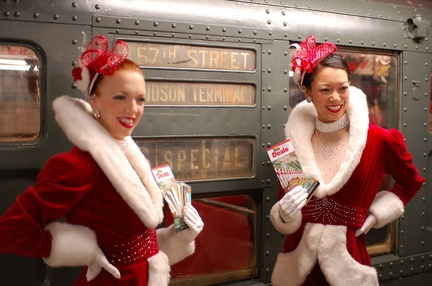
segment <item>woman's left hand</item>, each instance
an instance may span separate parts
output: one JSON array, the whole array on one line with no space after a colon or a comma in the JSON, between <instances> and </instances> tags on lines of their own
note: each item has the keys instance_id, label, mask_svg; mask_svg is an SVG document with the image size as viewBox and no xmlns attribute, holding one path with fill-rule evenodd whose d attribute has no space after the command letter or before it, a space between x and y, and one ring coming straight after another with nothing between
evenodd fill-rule
<instances>
[{"instance_id":1,"label":"woman's left hand","mask_svg":"<svg viewBox=\"0 0 432 286\"><path fill-rule=\"evenodd\" d=\"M184 230L181 232L184 236L185 238L187 243L189 243L193 241L198 235L202 230L204 226L204 224L200 216L197 211L191 204L186 204L183 211L185 224L186 223L189 227L190 228Z\"/></svg>"},{"instance_id":2,"label":"woman's left hand","mask_svg":"<svg viewBox=\"0 0 432 286\"><path fill-rule=\"evenodd\" d=\"M378 222L377 218L373 213L369 213L362 227L356 231L355 236L357 237L362 234L367 234L370 229Z\"/></svg>"}]
</instances>

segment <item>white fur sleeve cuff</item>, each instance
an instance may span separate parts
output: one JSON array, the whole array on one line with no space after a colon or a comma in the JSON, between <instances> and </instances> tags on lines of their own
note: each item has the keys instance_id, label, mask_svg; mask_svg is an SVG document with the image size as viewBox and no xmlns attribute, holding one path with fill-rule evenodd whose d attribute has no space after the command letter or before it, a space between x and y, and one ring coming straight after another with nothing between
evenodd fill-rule
<instances>
[{"instance_id":1,"label":"white fur sleeve cuff","mask_svg":"<svg viewBox=\"0 0 432 286\"><path fill-rule=\"evenodd\" d=\"M404 205L398 196L391 192L387 191L381 191L377 193L370 207L369 211L375 215L377 219L377 223L372 228L380 228L384 226L398 218L403 214L404 210Z\"/></svg>"},{"instance_id":2,"label":"white fur sleeve cuff","mask_svg":"<svg viewBox=\"0 0 432 286\"><path fill-rule=\"evenodd\" d=\"M167 255L169 261L169 265L172 265L193 254L195 250L195 241L189 242L191 243L186 243L183 234L175 232L174 225L172 225L166 228L157 229L157 236L159 249Z\"/></svg>"},{"instance_id":3,"label":"white fur sleeve cuff","mask_svg":"<svg viewBox=\"0 0 432 286\"><path fill-rule=\"evenodd\" d=\"M301 224L302 220L301 211L299 211L293 221L285 223L280 216L280 208L279 203L276 203L272 208L270 212L270 219L275 229L282 234L285 235L291 234L298 230Z\"/></svg>"},{"instance_id":4,"label":"white fur sleeve cuff","mask_svg":"<svg viewBox=\"0 0 432 286\"><path fill-rule=\"evenodd\" d=\"M45 263L52 267L71 266L79 266L88 265L94 257L98 247L96 236L92 230L84 226L55 222L46 226L46 229L51 233L52 239L50 256L43 259Z\"/></svg>"}]
</instances>

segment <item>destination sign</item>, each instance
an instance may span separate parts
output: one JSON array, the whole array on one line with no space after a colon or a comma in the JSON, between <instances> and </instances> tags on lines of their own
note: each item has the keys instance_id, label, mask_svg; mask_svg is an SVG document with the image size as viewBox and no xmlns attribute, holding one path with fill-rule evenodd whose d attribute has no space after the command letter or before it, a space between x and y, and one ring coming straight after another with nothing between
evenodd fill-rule
<instances>
[{"instance_id":1,"label":"destination sign","mask_svg":"<svg viewBox=\"0 0 432 286\"><path fill-rule=\"evenodd\" d=\"M195 137L193 138L172 138L150 139L137 139L135 140L143 153L152 166L158 166L168 163L177 180L206 180L228 178L239 178L252 177L254 174L254 154L255 138L251 137Z\"/></svg>"},{"instance_id":2,"label":"destination sign","mask_svg":"<svg viewBox=\"0 0 432 286\"><path fill-rule=\"evenodd\" d=\"M161 105L165 106L176 105L211 106L220 105L229 106L254 106L256 102L256 89L255 85L249 84L206 83L181 82L151 81L149 79L146 83L146 105Z\"/></svg>"},{"instance_id":3,"label":"destination sign","mask_svg":"<svg viewBox=\"0 0 432 286\"><path fill-rule=\"evenodd\" d=\"M189 45L167 44L139 42L128 42L129 50L129 58L135 62L140 66L179 69L198 69L213 70L248 71L255 71L256 67L256 53L254 50L233 48L211 47Z\"/></svg>"}]
</instances>

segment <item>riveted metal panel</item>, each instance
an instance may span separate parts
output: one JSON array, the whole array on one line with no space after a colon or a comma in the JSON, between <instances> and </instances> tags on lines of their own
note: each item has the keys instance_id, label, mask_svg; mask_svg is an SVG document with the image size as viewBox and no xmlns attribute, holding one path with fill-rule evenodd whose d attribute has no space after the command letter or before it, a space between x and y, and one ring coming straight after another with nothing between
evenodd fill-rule
<instances>
[{"instance_id":1,"label":"riveted metal panel","mask_svg":"<svg viewBox=\"0 0 432 286\"><path fill-rule=\"evenodd\" d=\"M288 117L288 74L289 63L287 55L288 45L287 41L275 41L270 44L263 45L262 88L262 116L261 125L263 137L260 151L261 155L262 185L265 189L263 195L263 211L262 250L262 265L261 270L263 281L270 281L272 269L279 251L276 246L282 245L284 237L274 231L273 227L269 219L269 215L271 208L276 202L278 198L278 180L267 154L266 149L284 140L284 129L285 123Z\"/></svg>"},{"instance_id":2,"label":"riveted metal panel","mask_svg":"<svg viewBox=\"0 0 432 286\"><path fill-rule=\"evenodd\" d=\"M427 76L431 71L432 57L421 57L417 54L412 52L404 52L402 56L402 70L403 75L402 82L401 115L400 120L401 130L405 136L407 145L409 150L417 150L413 154L414 160L421 174L425 179L430 181L431 172L431 168L424 154L430 154L432 147L432 138L427 126L429 111L429 103L430 99L429 88L429 79ZM431 191L425 185L415 198L407 205L405 213L400 223L400 231L399 252L401 256L409 256L414 254L421 250L427 252L432 252L432 232L431 225L427 224L427 215L429 212L427 202L431 197ZM409 223L416 220L416 224Z\"/></svg>"}]
</instances>

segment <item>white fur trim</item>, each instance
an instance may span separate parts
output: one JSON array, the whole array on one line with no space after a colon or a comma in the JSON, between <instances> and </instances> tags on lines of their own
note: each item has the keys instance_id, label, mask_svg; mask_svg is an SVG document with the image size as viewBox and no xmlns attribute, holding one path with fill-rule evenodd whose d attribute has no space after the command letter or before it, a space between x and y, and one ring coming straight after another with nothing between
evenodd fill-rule
<instances>
[{"instance_id":1,"label":"white fur trim","mask_svg":"<svg viewBox=\"0 0 432 286\"><path fill-rule=\"evenodd\" d=\"M333 286L358 285L378 286L378 279L376 270L372 267L360 264L351 257L346 248L346 227L329 225L313 224L308 223L305 227L302 239L296 249L292 252L279 254L272 274L272 284L275 286L293 286L302 285L306 278L312 270L318 260L321 269L328 282Z\"/></svg>"},{"instance_id":2,"label":"white fur trim","mask_svg":"<svg viewBox=\"0 0 432 286\"><path fill-rule=\"evenodd\" d=\"M296 249L291 252L278 254L277 260L273 271L271 281L274 286L294 286L302 285L306 278L313 268L317 260L317 255L321 234L325 226L320 224L306 224L302 239Z\"/></svg>"},{"instance_id":3,"label":"white fur trim","mask_svg":"<svg viewBox=\"0 0 432 286\"><path fill-rule=\"evenodd\" d=\"M339 226L327 225L322 234L321 243L318 249L318 260L323 273L330 285L335 286L358 285L379 286L378 277L375 268L358 263L348 252L346 248L346 226Z\"/></svg>"},{"instance_id":4,"label":"white fur trim","mask_svg":"<svg viewBox=\"0 0 432 286\"><path fill-rule=\"evenodd\" d=\"M293 233L298 230L298 229L301 225L302 219L301 211L299 211L293 221L289 222L284 222L280 216L280 206L278 202L272 207L272 208L270 212L270 219L275 229L280 233L284 235L292 234Z\"/></svg>"},{"instance_id":5,"label":"white fur trim","mask_svg":"<svg viewBox=\"0 0 432 286\"><path fill-rule=\"evenodd\" d=\"M70 141L84 151L88 151L96 161L117 191L140 219L149 228L155 228L162 221L163 215L162 209L163 203L162 195L156 183L151 183L153 179L148 162L145 158L131 138L127 138L129 145L127 158L117 143L102 125L99 124L91 115L92 110L90 104L82 100L66 96L62 96L54 100L53 107L56 113L56 119L68 137Z\"/></svg>"},{"instance_id":6,"label":"white fur trim","mask_svg":"<svg viewBox=\"0 0 432 286\"><path fill-rule=\"evenodd\" d=\"M148 259L149 269L148 286L164 286L169 284L170 280L170 267L168 262L168 258L163 252L159 251L156 255L154 255Z\"/></svg>"},{"instance_id":7,"label":"white fur trim","mask_svg":"<svg viewBox=\"0 0 432 286\"><path fill-rule=\"evenodd\" d=\"M172 265L176 263L193 254L195 250L195 240L187 244L186 239L181 232L175 232L174 225L172 225L166 228L157 229L157 234L159 249L164 252L167 256L169 260L169 265Z\"/></svg>"},{"instance_id":8,"label":"white fur trim","mask_svg":"<svg viewBox=\"0 0 432 286\"><path fill-rule=\"evenodd\" d=\"M146 188L150 195L151 200L153 205L156 210L156 215L158 216L157 221L160 222L163 220L163 202L162 195L161 191L154 178L152 174L150 165L145 157L139 148L135 143L131 137L127 137L126 140L128 143L129 148L127 148L125 154L128 160Z\"/></svg>"},{"instance_id":9,"label":"white fur trim","mask_svg":"<svg viewBox=\"0 0 432 286\"><path fill-rule=\"evenodd\" d=\"M340 168L334 177L329 183L325 184L322 179L316 162L312 146L311 140L315 127L315 120L317 116L316 110L313 104L303 101L296 106L291 113L285 128L285 134L287 139L291 139L294 148L298 157L304 173L314 177L320 181L320 185L314 193L314 197L321 198L334 194L339 191L348 180L359 162L366 143L369 121L366 95L359 89L350 85L350 97L347 110L347 114L350 122L354 122L349 126L349 132L350 136L346 155Z\"/></svg>"},{"instance_id":10,"label":"white fur trim","mask_svg":"<svg viewBox=\"0 0 432 286\"><path fill-rule=\"evenodd\" d=\"M88 265L94 259L96 252L99 247L97 241L95 233L90 229L84 226L55 222L46 226L46 230L50 231L52 238L50 257L42 259L46 262L45 263L52 267L71 266L81 266Z\"/></svg>"},{"instance_id":11,"label":"white fur trim","mask_svg":"<svg viewBox=\"0 0 432 286\"><path fill-rule=\"evenodd\" d=\"M387 191L379 191L375 197L370 207L369 211L375 215L377 219L377 223L372 228L380 228L384 226L398 218L404 213L404 205L398 196L391 192Z\"/></svg>"}]
</instances>

